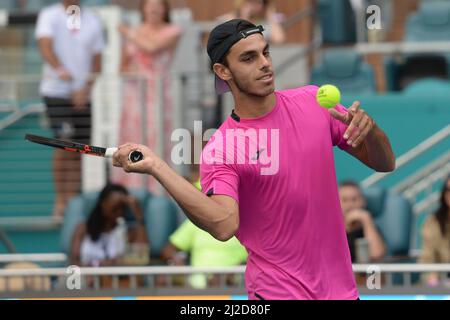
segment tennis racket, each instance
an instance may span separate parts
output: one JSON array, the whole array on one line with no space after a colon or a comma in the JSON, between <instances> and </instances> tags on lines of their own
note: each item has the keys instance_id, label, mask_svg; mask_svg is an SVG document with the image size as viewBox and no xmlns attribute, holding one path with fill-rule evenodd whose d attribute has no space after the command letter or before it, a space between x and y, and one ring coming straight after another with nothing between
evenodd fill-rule
<instances>
[{"instance_id":1,"label":"tennis racket","mask_svg":"<svg viewBox=\"0 0 450 320\"><path fill-rule=\"evenodd\" d=\"M102 157L106 157L111 158L118 148L106 148L93 146L81 143L57 139L50 138L28 134L26 134L25 139L31 142L52 147L62 149L66 151ZM129 160L133 163L139 162L144 158L142 153L138 151L134 151L129 154Z\"/></svg>"}]
</instances>

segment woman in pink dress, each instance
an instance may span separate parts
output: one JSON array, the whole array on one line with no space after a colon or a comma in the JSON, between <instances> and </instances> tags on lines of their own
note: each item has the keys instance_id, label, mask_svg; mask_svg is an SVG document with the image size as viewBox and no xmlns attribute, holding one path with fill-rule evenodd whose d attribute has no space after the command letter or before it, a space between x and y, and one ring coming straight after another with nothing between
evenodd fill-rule
<instances>
[{"instance_id":1,"label":"woman in pink dress","mask_svg":"<svg viewBox=\"0 0 450 320\"><path fill-rule=\"evenodd\" d=\"M164 156L167 161L170 156L172 111L170 95L170 77L169 73L175 50L181 35L181 29L169 23L169 3L165 0L142 0L140 6L142 22L138 27L132 28L121 25L118 30L124 38L125 42L123 47L121 69L122 73L126 74L123 83L123 105L120 124L119 145L132 141L144 144L157 151L157 133L156 128L159 120L155 118L155 109L159 99L163 98L164 128L165 135L164 144ZM126 174L121 170L113 169L112 180L129 188L142 188L146 184L149 191L155 192L156 181L152 177L145 183L141 174ZM158 79L162 79L163 89L163 97L158 96Z\"/></svg>"}]
</instances>

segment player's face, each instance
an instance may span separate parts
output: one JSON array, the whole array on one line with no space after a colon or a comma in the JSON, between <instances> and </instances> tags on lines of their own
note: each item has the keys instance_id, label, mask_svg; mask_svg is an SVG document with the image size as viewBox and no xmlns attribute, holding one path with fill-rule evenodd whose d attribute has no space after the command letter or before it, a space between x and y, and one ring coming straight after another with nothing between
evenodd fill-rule
<instances>
[{"instance_id":1,"label":"player's face","mask_svg":"<svg viewBox=\"0 0 450 320\"><path fill-rule=\"evenodd\" d=\"M273 93L275 89L273 67L268 44L261 34L255 34L236 43L231 49L227 57L228 67L230 74L230 79L228 79L237 90L245 94L253 96L264 97Z\"/></svg>"},{"instance_id":2,"label":"player's face","mask_svg":"<svg viewBox=\"0 0 450 320\"><path fill-rule=\"evenodd\" d=\"M117 192L113 192L108 196L102 204L102 211L105 218L112 221L116 221L117 219L118 218L123 216L125 212L126 202L126 197L123 193Z\"/></svg>"},{"instance_id":3,"label":"player's face","mask_svg":"<svg viewBox=\"0 0 450 320\"><path fill-rule=\"evenodd\" d=\"M346 214L353 210L358 209L363 209L365 205L365 201L364 198L359 189L353 186L344 186L339 188L339 192L341 207L344 214Z\"/></svg>"}]
</instances>

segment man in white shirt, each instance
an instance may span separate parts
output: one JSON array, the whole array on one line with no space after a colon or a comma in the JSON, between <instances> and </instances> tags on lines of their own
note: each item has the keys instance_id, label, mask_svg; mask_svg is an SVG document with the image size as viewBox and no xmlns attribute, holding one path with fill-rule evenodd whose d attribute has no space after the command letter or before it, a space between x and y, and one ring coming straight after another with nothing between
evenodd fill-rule
<instances>
[{"instance_id":1,"label":"man in white shirt","mask_svg":"<svg viewBox=\"0 0 450 320\"><path fill-rule=\"evenodd\" d=\"M40 92L46 105L52 128L56 137L89 143L91 128L91 118L90 97L95 75L101 72L101 54L105 44L101 22L95 15L85 8L79 8L80 0L65 0L43 9L39 15L36 28L36 36L44 62ZM56 150L54 156L54 175L56 195L53 215L59 216L63 214L67 201L79 191L81 175L81 160L80 155L73 153L67 153L61 150Z\"/></svg>"}]
</instances>

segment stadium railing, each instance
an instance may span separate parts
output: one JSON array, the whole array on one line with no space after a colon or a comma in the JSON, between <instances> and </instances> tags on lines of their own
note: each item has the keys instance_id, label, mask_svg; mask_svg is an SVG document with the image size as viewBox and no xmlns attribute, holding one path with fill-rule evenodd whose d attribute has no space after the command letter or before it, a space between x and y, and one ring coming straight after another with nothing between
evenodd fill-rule
<instances>
[{"instance_id":1,"label":"stadium railing","mask_svg":"<svg viewBox=\"0 0 450 320\"><path fill-rule=\"evenodd\" d=\"M220 268L216 267L201 268L197 267L169 267L165 266L157 267L121 267L79 268L72 266L65 268L0 270L0 281L3 285L3 290L0 294L0 298L66 297L113 296L125 296L130 295L151 296L208 295L241 295L245 293L244 282L245 266ZM448 275L450 271L450 264L354 264L353 269L359 285L359 290L365 294L432 294L448 294L449 290ZM216 275L221 279L216 287L208 287L204 289L196 289L190 286L187 277L197 274ZM51 287L44 290L38 287L30 288L22 286L22 290L10 290L9 283L21 278L26 284L26 278L50 279ZM430 272L439 273L442 280L442 285L434 288L426 287L413 278L421 274ZM232 275L237 280L232 284L227 283L226 277ZM163 284L158 279L162 277L170 279ZM401 275L402 281L394 281L397 275ZM124 286L123 280L125 276L129 279ZM109 277L106 287L104 279Z\"/></svg>"},{"instance_id":2,"label":"stadium railing","mask_svg":"<svg viewBox=\"0 0 450 320\"><path fill-rule=\"evenodd\" d=\"M65 264L67 261L67 255L63 253L48 253L44 254L0 254L0 264L8 263L21 262L61 262Z\"/></svg>"}]
</instances>

